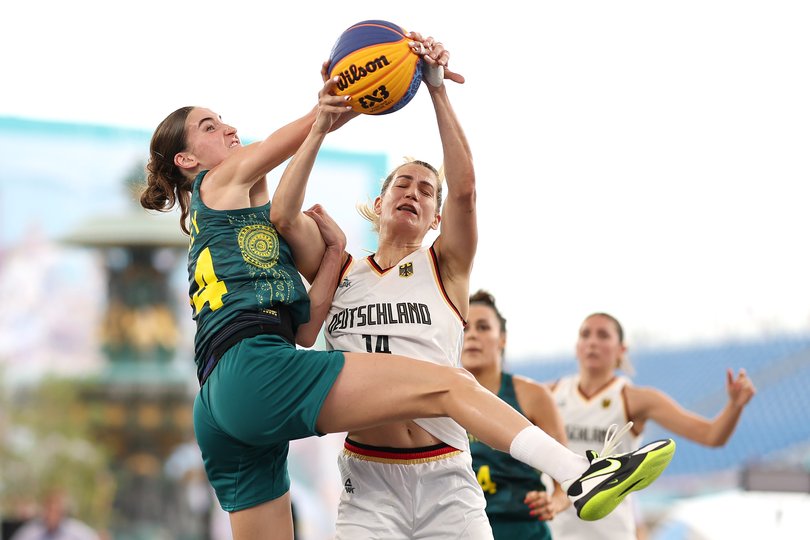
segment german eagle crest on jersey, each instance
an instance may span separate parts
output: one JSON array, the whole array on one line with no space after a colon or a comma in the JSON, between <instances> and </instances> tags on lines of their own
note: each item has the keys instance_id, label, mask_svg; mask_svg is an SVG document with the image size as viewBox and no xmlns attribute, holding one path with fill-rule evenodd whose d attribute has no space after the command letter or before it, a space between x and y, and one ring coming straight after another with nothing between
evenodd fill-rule
<instances>
[{"instance_id":1,"label":"german eagle crest on jersey","mask_svg":"<svg viewBox=\"0 0 810 540\"><path fill-rule=\"evenodd\" d=\"M413 266L413 262L409 262L399 266L399 273L400 277L410 277L414 273Z\"/></svg>"}]
</instances>

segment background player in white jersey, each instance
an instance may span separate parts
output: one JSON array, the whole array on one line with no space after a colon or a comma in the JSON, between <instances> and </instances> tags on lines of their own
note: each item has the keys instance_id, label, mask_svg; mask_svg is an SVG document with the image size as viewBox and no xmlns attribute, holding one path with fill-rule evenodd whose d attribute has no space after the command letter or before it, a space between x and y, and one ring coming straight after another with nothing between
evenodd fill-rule
<instances>
[{"instance_id":1,"label":"background player in white jersey","mask_svg":"<svg viewBox=\"0 0 810 540\"><path fill-rule=\"evenodd\" d=\"M570 451L480 385L464 370L427 361L419 362L397 353L388 341L391 354L386 354L386 339L369 336L360 350L376 352L333 352L346 360L326 397L315 427L320 432L351 431L417 418L450 416L486 443L560 480L582 519L601 519L630 491L644 488L657 478L672 458L675 443L666 439L622 455L612 454L609 444L601 457L588 460ZM452 322L453 301L444 297L448 289L465 290L476 234L468 235L457 226L446 229L430 250L420 251L423 234L438 225L438 175L419 164L409 164L397 170L396 178L375 204L375 215L380 215L381 229L395 227L401 244L393 243L374 257L379 271L396 264L398 276L433 271L436 286L440 271L442 299L430 298L438 323L461 326L461 321ZM301 213L307 182L320 146L331 128L349 109L344 98L333 95L337 83L328 79L319 95L319 111L310 131L288 165L273 196L269 219L292 249L297 269L306 276L314 276L326 254L338 251L346 262L345 236L320 207ZM443 140L457 139L450 155L446 155L448 175L456 177L445 212L459 213L458 220L475 231L475 188L469 152L449 102L444 84L429 87ZM433 312L428 313L428 302L408 302L408 290L402 287L403 301L388 305L351 309L327 324L356 326L362 314L365 325L370 321L414 320L422 324L433 321ZM458 503L455 486L448 486L437 470L417 485L418 492L391 504L397 492L412 489L402 481L390 486L375 499L374 514L386 505L419 500L435 490L434 481L446 495L442 504ZM463 77L447 69L448 53L440 43L413 33L413 49L423 56L428 68L444 67L443 78L463 83ZM434 451L419 452L419 460L449 453L444 437L454 440L448 421L432 423L431 435L443 441ZM423 526L436 531L444 517L432 513L438 519ZM465 254L456 247L445 251L445 244L465 246L471 253ZM454 291L453 296L462 306L466 299ZM434 461L440 465L454 463L454 458ZM339 283L350 290L353 284L344 280ZM346 489L355 490L354 483L345 482ZM399 435L409 440L411 434L399 431ZM400 263L408 253L414 259ZM435 260L443 260L441 270Z\"/></svg>"},{"instance_id":2,"label":"background player in white jersey","mask_svg":"<svg viewBox=\"0 0 810 540\"><path fill-rule=\"evenodd\" d=\"M552 391L566 426L569 448L575 451L585 451L604 439L608 426L633 421L633 428L622 436L624 448L637 448L646 422L650 420L679 435L703 445L717 447L724 445L733 433L743 409L755 393L755 387L742 368L735 378L732 369L728 370L726 383L729 399L722 411L713 419L707 419L683 408L663 392L655 388L633 386L629 378L617 371L633 372L628 362L623 328L617 319L605 313L596 313L587 317L580 327L576 350L579 367L578 373L564 377L552 385ZM636 536L636 518L631 498L627 498L615 511L597 523L581 521L570 509L559 514L550 523L553 538L565 540L601 538L609 540L634 540Z\"/></svg>"}]
</instances>

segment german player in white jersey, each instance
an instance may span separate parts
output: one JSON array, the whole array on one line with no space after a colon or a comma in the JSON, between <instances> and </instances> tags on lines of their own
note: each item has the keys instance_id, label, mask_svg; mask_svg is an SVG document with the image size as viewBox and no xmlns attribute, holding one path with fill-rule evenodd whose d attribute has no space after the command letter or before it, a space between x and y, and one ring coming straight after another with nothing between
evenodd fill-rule
<instances>
[{"instance_id":1,"label":"german player in white jersey","mask_svg":"<svg viewBox=\"0 0 810 540\"><path fill-rule=\"evenodd\" d=\"M628 421L624 397L624 389L630 382L626 376L616 376L592 395L585 397L579 389L579 375L570 375L562 378L554 384L552 393L564 419L569 448L577 452L586 452L598 445L604 440L610 425L625 426ZM581 521L573 511L563 511L557 514L553 521L549 521L553 538L588 538L587 533L593 533L598 529L601 538L609 539L627 539L636 537L636 516L630 496L610 514L601 520L597 526L593 523L583 522L584 526L580 528L577 522ZM631 428L617 438L623 448L637 448L641 442L641 435ZM583 532L574 534L578 529Z\"/></svg>"},{"instance_id":2,"label":"german player in white jersey","mask_svg":"<svg viewBox=\"0 0 810 540\"><path fill-rule=\"evenodd\" d=\"M338 461L344 487L338 507L337 538L493 538L485 510L485 500L473 472L466 431L449 417L399 422L349 433ZM329 348L340 350L402 354L456 367L460 356L463 323L455 295L443 284L439 254L434 246L420 248L401 258L386 259L386 245L381 242L378 252L362 259L349 261L327 319L326 338ZM411 164L397 169L394 182L402 182L400 175L424 166Z\"/></svg>"},{"instance_id":3,"label":"german player in white jersey","mask_svg":"<svg viewBox=\"0 0 810 540\"><path fill-rule=\"evenodd\" d=\"M634 386L629 378L619 372L632 373L632 367L628 359L623 328L617 319L606 313L595 313L585 318L580 327L576 348L579 369L577 373L562 378L552 385L552 392L565 424L569 448L577 452L586 452L609 435L622 444L621 449L638 448L646 421L653 421L676 434L703 445L715 447L723 446L733 433L745 406L755 394L754 384L742 368L736 376L729 368L726 377L727 403L715 418L709 419L683 408L668 395L656 388ZM627 497L612 513L595 523L583 521L570 509L560 513L549 523L554 540L582 540L596 538L611 540L635 540L637 536L637 514L632 497ZM611 425L624 425L632 421L632 426L622 433L607 433Z\"/></svg>"},{"instance_id":4,"label":"german player in white jersey","mask_svg":"<svg viewBox=\"0 0 810 540\"><path fill-rule=\"evenodd\" d=\"M361 259L348 257L326 322L325 335L328 348L337 350L399 354L459 368L465 320L468 309L469 279L477 243L474 171L467 139L443 88L429 87L441 137L448 194L442 213L442 176L436 168L424 161L410 160L391 171L383 183L379 197L360 212L371 221L379 235L377 252ZM380 538L493 539L485 509L486 501L474 475L466 430L448 417L403 421L349 433L338 463L343 484L336 525L337 539ZM432 245L424 246L426 235L441 224L441 232Z\"/></svg>"},{"instance_id":5,"label":"german player in white jersey","mask_svg":"<svg viewBox=\"0 0 810 540\"><path fill-rule=\"evenodd\" d=\"M673 456L674 444L668 439L622 455L601 452L599 458L574 454L474 380L459 364L463 325L468 306L469 278L477 242L475 176L468 142L451 106L443 79L462 83L464 78L447 68L448 53L440 43L413 33L415 53L423 55L428 71L428 89L437 117L449 194L442 210L440 173L424 162L410 162L393 170L367 214L378 224L380 236L376 254L356 261L343 251L341 279L336 282L335 304L326 320L326 333L333 347L352 348L341 353L347 359L323 405L331 412L339 404L342 417L331 415L317 426L322 433L341 424L349 434L341 463L344 490L337 525L338 538L491 538L480 489L472 473L464 428L496 450L502 451L560 481L582 519L599 519L611 511L629 491L645 488L659 476ZM292 248L296 265L304 275L315 275L325 253L345 243L345 236L320 206L301 213L308 178L325 135L347 110L346 98L334 95L335 80L327 81L319 97L319 112L311 130L285 170L273 197L270 212L271 222ZM442 232L431 246L423 246L427 233L440 227ZM422 284L410 287L409 279Z\"/></svg>"}]
</instances>

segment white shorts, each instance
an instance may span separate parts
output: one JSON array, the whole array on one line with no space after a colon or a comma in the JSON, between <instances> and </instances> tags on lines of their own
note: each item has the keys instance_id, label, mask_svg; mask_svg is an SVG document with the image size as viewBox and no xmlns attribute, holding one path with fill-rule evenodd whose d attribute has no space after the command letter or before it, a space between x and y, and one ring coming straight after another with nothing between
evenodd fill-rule
<instances>
[{"instance_id":1,"label":"white shorts","mask_svg":"<svg viewBox=\"0 0 810 540\"><path fill-rule=\"evenodd\" d=\"M343 451L337 459L343 485L336 524L336 538L340 540L455 539L493 540L492 532L485 510L486 500L473 472L470 454L444 444L427 448L411 449L378 448L355 443L347 439Z\"/></svg>"}]
</instances>

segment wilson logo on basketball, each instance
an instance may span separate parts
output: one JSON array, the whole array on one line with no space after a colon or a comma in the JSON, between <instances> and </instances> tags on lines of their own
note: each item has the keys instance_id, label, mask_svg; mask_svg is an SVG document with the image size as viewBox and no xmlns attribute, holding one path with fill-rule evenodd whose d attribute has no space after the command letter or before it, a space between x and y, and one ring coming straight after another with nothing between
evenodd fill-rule
<instances>
[{"instance_id":1,"label":"wilson logo on basketball","mask_svg":"<svg viewBox=\"0 0 810 540\"><path fill-rule=\"evenodd\" d=\"M347 69L338 74L339 79L336 85L340 91L344 91L357 82L371 74L390 65L389 60L384 55L368 62L364 65L359 66L354 64L350 65Z\"/></svg>"}]
</instances>

